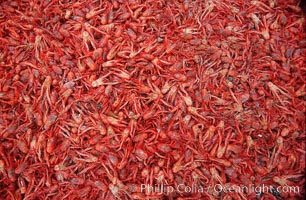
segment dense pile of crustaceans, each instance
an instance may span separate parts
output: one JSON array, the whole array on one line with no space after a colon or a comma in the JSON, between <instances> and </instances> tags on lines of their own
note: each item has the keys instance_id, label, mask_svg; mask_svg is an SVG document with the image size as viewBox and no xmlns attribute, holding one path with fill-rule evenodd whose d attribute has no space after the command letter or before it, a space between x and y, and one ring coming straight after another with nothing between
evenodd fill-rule
<instances>
[{"instance_id":1,"label":"dense pile of crustaceans","mask_svg":"<svg viewBox=\"0 0 306 200\"><path fill-rule=\"evenodd\" d=\"M305 46L305 20L303 11L296 0L157 0L0 0L0 199L107 199L302 199L305 194ZM270 187L266 191L253 189L263 185ZM248 187L248 190L237 190L241 187Z\"/></svg>"}]
</instances>

